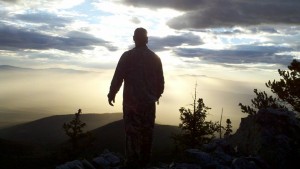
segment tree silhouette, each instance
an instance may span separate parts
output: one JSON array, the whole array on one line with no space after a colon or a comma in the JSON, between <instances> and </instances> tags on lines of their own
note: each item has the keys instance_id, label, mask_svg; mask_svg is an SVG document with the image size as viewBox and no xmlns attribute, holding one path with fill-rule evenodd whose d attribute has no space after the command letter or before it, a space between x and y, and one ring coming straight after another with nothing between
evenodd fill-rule
<instances>
[{"instance_id":1,"label":"tree silhouette","mask_svg":"<svg viewBox=\"0 0 300 169\"><path fill-rule=\"evenodd\" d=\"M273 80L273 82L269 81L266 84L267 87L271 89L271 91L277 95L281 100L287 103L293 107L291 108L299 113L300 111L300 62L294 59L288 67L289 71L278 69L278 73L283 78L278 81Z\"/></svg>"},{"instance_id":2,"label":"tree silhouette","mask_svg":"<svg viewBox=\"0 0 300 169\"><path fill-rule=\"evenodd\" d=\"M291 110L296 111L299 116L300 110L300 62L294 59L288 67L289 70L282 70L278 69L278 74L282 77L279 81L273 80L271 83L270 79L265 85L273 92L275 96L268 96L266 92L258 92L257 89L254 89L254 93L257 94L255 98L251 100L252 104L251 106L244 105L240 102L239 105L243 113L247 113L250 115L255 115L258 109L265 108L286 109L290 108Z\"/></svg>"},{"instance_id":3,"label":"tree silhouette","mask_svg":"<svg viewBox=\"0 0 300 169\"><path fill-rule=\"evenodd\" d=\"M231 120L229 119L226 120L226 125L225 129L224 138L228 138L231 134L232 133L232 129Z\"/></svg>"},{"instance_id":4,"label":"tree silhouette","mask_svg":"<svg viewBox=\"0 0 300 169\"><path fill-rule=\"evenodd\" d=\"M78 146L78 139L85 134L83 133L82 129L86 126L86 123L83 123L80 118L82 112L80 108L76 114L75 112L75 115L73 119L70 122L66 123L63 124L63 128L66 134L66 135L70 137L70 140L72 144L73 150L75 150Z\"/></svg>"},{"instance_id":5,"label":"tree silhouette","mask_svg":"<svg viewBox=\"0 0 300 169\"><path fill-rule=\"evenodd\" d=\"M206 121L205 120L209 110L212 109L205 105L202 98L197 99L196 101L196 88L195 90L195 95L192 106L193 106L193 110L186 108L182 107L179 109L180 113L180 118L181 122L179 125L180 130L181 128L181 133L173 136L173 140L174 139L177 146L182 146L185 148L195 148L199 147L203 144L207 143L212 140L215 136L215 132L217 132L220 126L218 122Z\"/></svg>"},{"instance_id":6,"label":"tree silhouette","mask_svg":"<svg viewBox=\"0 0 300 169\"><path fill-rule=\"evenodd\" d=\"M251 99L252 105L250 106L244 105L241 103L239 103L239 107L240 106L243 113L248 113L246 114L252 115L256 114L257 110L264 108L276 108L274 109L282 108L286 108L284 105L280 104L280 103L279 99L272 96L268 96L268 94L264 91L259 93L257 89L254 89L254 94L255 92L256 96L254 99Z\"/></svg>"}]
</instances>

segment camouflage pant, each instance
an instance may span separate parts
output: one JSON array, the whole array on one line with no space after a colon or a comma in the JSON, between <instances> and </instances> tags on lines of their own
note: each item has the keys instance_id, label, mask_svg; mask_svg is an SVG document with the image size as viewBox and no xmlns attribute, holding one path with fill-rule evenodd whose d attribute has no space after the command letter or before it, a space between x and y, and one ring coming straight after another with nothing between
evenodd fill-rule
<instances>
[{"instance_id":1,"label":"camouflage pant","mask_svg":"<svg viewBox=\"0 0 300 169\"><path fill-rule=\"evenodd\" d=\"M153 131L155 119L155 103L149 103L145 104L140 104L136 106L123 106L124 120L125 125L126 141L126 158L127 158L126 162L128 165L139 166L145 166L150 160L152 144Z\"/></svg>"}]
</instances>

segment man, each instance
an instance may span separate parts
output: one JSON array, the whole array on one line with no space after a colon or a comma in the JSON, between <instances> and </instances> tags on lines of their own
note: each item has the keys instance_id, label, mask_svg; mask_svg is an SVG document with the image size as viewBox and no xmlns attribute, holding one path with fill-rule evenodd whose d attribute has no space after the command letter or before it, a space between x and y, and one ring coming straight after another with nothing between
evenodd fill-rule
<instances>
[{"instance_id":1,"label":"man","mask_svg":"<svg viewBox=\"0 0 300 169\"><path fill-rule=\"evenodd\" d=\"M134 32L133 39L135 43L135 47L128 51L124 52L119 61L112 80L108 97L108 102L112 107L115 100L115 96L124 81L123 100L123 117L125 126L126 140L126 167L132 169L145 167L150 161L152 143L152 139L156 108L155 102L158 102L164 90L164 79L162 65L160 58L147 47L148 40L146 28L137 28Z\"/></svg>"}]
</instances>

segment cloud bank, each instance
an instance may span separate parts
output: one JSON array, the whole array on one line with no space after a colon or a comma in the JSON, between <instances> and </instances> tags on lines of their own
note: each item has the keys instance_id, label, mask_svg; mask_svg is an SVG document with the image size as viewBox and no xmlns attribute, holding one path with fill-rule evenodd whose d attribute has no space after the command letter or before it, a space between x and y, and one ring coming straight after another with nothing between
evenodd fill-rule
<instances>
[{"instance_id":1,"label":"cloud bank","mask_svg":"<svg viewBox=\"0 0 300 169\"><path fill-rule=\"evenodd\" d=\"M186 57L191 58L196 57L202 59L200 60L221 64L253 64L257 63L276 64L283 64L288 65L293 58L292 56L284 55L280 55L278 54L292 49L284 47L266 46L245 45L235 46L235 49L212 50L213 49L195 48L190 49L184 48L180 48L173 51L178 55L182 57Z\"/></svg>"},{"instance_id":2,"label":"cloud bank","mask_svg":"<svg viewBox=\"0 0 300 169\"><path fill-rule=\"evenodd\" d=\"M300 21L300 1L294 0L254 0L250 1L240 0L188 0L184 1L178 0L171 0L161 1L157 0L153 1L141 0L123 0L124 3L140 7L159 8L170 8L186 12L182 15L174 18L167 23L171 28L178 29L195 29L208 28L227 27L242 26L266 24L290 24L299 25Z\"/></svg>"},{"instance_id":3,"label":"cloud bank","mask_svg":"<svg viewBox=\"0 0 300 169\"><path fill-rule=\"evenodd\" d=\"M249 1L241 0L150 0L113 0L108 2L76 0L37 0L33 1L17 0L10 1L6 0L0 0L0 5L4 6L0 10L1 17L0 22L0 61L9 64L14 62L23 63L38 63L64 64L68 66L74 65L85 68L90 65L99 65L103 68L116 64L118 58L125 49L134 45L132 41L132 31L137 27L144 27L158 36L150 36L148 45L150 49L170 55L177 60L168 62L184 65L189 58L198 58L203 61L223 66L227 64L240 64L257 63L287 65L294 58L299 58L300 48L299 42L300 36L300 1L294 0L253 0Z\"/></svg>"},{"instance_id":4,"label":"cloud bank","mask_svg":"<svg viewBox=\"0 0 300 169\"><path fill-rule=\"evenodd\" d=\"M25 49L45 50L50 49L56 49L75 53L80 52L85 49L92 49L96 46L102 46L106 48L112 52L118 49L112 45L108 42L102 39L95 37L92 35L87 33L76 31L67 32L64 36L57 36L49 35L35 31L36 30L30 30L22 29L17 27L4 25L2 24L0 27L0 37L1 35L0 44L0 50L10 50L15 51Z\"/></svg>"},{"instance_id":5,"label":"cloud bank","mask_svg":"<svg viewBox=\"0 0 300 169\"><path fill-rule=\"evenodd\" d=\"M178 47L182 45L188 45L195 46L203 44L203 42L200 37L191 33L184 33L186 34L176 35L171 35L164 37L149 37L149 41L148 45L154 50L156 51L169 50L168 48L173 48Z\"/></svg>"}]
</instances>

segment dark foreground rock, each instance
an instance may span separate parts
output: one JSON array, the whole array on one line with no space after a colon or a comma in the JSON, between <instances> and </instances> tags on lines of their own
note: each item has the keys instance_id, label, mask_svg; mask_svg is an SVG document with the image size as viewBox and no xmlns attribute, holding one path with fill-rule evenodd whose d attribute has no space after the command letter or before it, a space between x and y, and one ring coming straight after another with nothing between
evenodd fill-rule
<instances>
[{"instance_id":1,"label":"dark foreground rock","mask_svg":"<svg viewBox=\"0 0 300 169\"><path fill-rule=\"evenodd\" d=\"M249 116L241 120L240 126L234 135L227 140L231 146L236 148L237 152L242 155L257 156L264 160L271 165L272 168L277 169L281 169L292 168L297 164L298 166L298 161L300 158L300 123L293 112L283 110L267 109L260 109L256 115Z\"/></svg>"},{"instance_id":2,"label":"dark foreground rock","mask_svg":"<svg viewBox=\"0 0 300 169\"><path fill-rule=\"evenodd\" d=\"M300 159L300 150L299 146L300 140L300 123L293 112L281 110L264 109L255 114L242 119L240 126L235 134L225 139L217 139L208 144L203 145L200 149L187 149L185 152L185 158L179 162L175 161L169 164L161 164L149 167L146 169L291 169L298 164L297 160ZM107 151L89 161L85 160L75 160L56 167L56 169L123 169L123 157L115 153Z\"/></svg>"},{"instance_id":3,"label":"dark foreground rock","mask_svg":"<svg viewBox=\"0 0 300 169\"><path fill-rule=\"evenodd\" d=\"M70 161L56 167L56 169L112 169L112 168L116 169L121 167L123 159L122 156L116 153L105 150L102 154L96 157L89 161L87 159Z\"/></svg>"},{"instance_id":4,"label":"dark foreground rock","mask_svg":"<svg viewBox=\"0 0 300 169\"><path fill-rule=\"evenodd\" d=\"M189 149L185 151L186 157L186 162L173 162L169 164L164 164L162 163L156 166L151 166L145 169L268 169L270 168L263 160L258 157L238 157L234 155L235 153L233 149L228 150L228 145L225 140L216 140L211 143L204 146L203 150L195 149ZM117 154L112 152L106 151L99 156L94 158L90 161L85 160L77 160L71 161L61 165L57 166L56 169L123 169L123 157Z\"/></svg>"}]
</instances>

